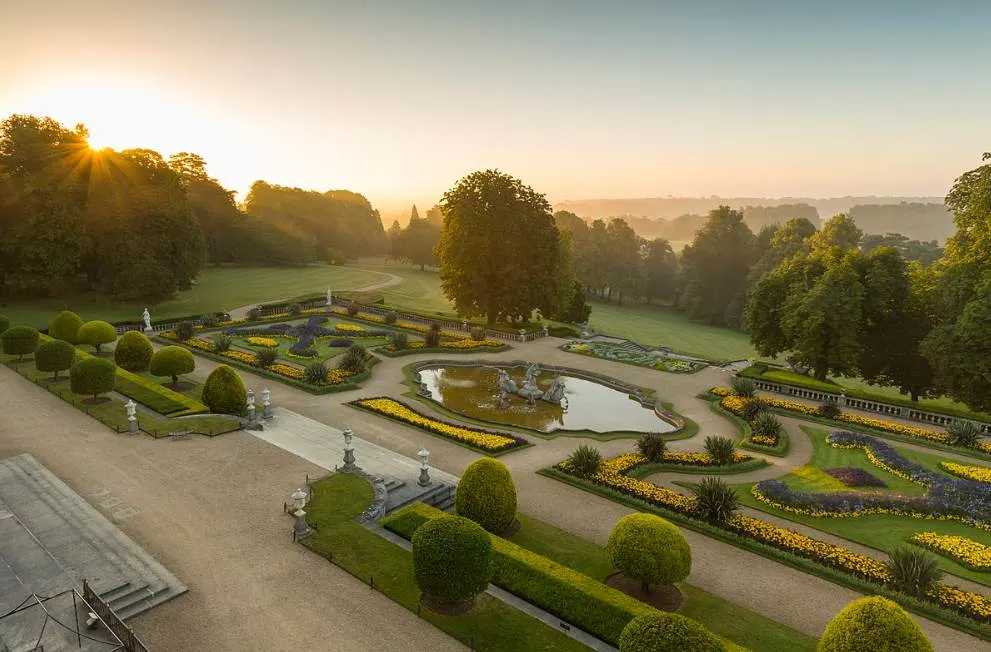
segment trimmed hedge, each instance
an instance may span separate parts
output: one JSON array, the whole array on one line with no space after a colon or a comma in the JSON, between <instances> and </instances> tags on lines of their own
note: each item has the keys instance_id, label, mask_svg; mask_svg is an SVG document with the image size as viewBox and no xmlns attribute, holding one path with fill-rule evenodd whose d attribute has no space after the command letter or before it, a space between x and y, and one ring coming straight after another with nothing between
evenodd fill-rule
<instances>
[{"instance_id":1,"label":"trimmed hedge","mask_svg":"<svg viewBox=\"0 0 991 652\"><path fill-rule=\"evenodd\" d=\"M93 346L98 355L103 344L108 344L116 341L117 337L116 330L110 323L100 320L94 320L85 323L79 328L76 337L76 343L81 344L88 344Z\"/></svg>"},{"instance_id":2,"label":"trimmed hedge","mask_svg":"<svg viewBox=\"0 0 991 652\"><path fill-rule=\"evenodd\" d=\"M457 603L468 600L485 591L491 577L492 540L480 526L466 518L446 514L421 525L412 536L412 552L415 581L423 594L429 598L446 603Z\"/></svg>"},{"instance_id":3,"label":"trimmed hedge","mask_svg":"<svg viewBox=\"0 0 991 652\"><path fill-rule=\"evenodd\" d=\"M179 346L170 345L156 351L151 358L149 371L154 376L171 376L173 384L177 384L179 375L193 372L195 368L195 361L192 354L189 350Z\"/></svg>"},{"instance_id":4,"label":"trimmed hedge","mask_svg":"<svg viewBox=\"0 0 991 652\"><path fill-rule=\"evenodd\" d=\"M220 365L210 373L203 386L202 399L212 413L235 414L240 414L245 410L247 394L244 382L232 367L228 365Z\"/></svg>"},{"instance_id":5,"label":"trimmed hedge","mask_svg":"<svg viewBox=\"0 0 991 652\"><path fill-rule=\"evenodd\" d=\"M491 537L493 545L492 582L497 585L611 644L616 645L626 624L636 616L659 613L656 609L585 575L559 564L499 537ZM422 503L416 503L387 517L382 523L385 528L409 540L423 523L446 515L445 513Z\"/></svg>"},{"instance_id":6,"label":"trimmed hedge","mask_svg":"<svg viewBox=\"0 0 991 652\"><path fill-rule=\"evenodd\" d=\"M53 372L53 378L57 380L59 371L65 371L71 368L76 358L76 348L71 344L62 340L50 340L40 343L35 353L35 367L40 372Z\"/></svg>"},{"instance_id":7,"label":"trimmed hedge","mask_svg":"<svg viewBox=\"0 0 991 652\"><path fill-rule=\"evenodd\" d=\"M135 372L147 370L154 352L154 347L145 335L137 331L127 331L122 336L115 349L115 361L118 366L128 371Z\"/></svg>"},{"instance_id":8,"label":"trimmed hedge","mask_svg":"<svg viewBox=\"0 0 991 652\"><path fill-rule=\"evenodd\" d=\"M456 489L455 504L457 513L479 524L486 530L497 534L506 530L516 520L517 495L513 479L506 465L497 460L489 458L481 458L470 464L464 471Z\"/></svg>"},{"instance_id":9,"label":"trimmed hedge","mask_svg":"<svg viewBox=\"0 0 991 652\"><path fill-rule=\"evenodd\" d=\"M24 355L34 353L39 344L39 332L35 329L28 326L15 326L7 329L0 336L3 353L13 355L18 355L20 361Z\"/></svg>"},{"instance_id":10,"label":"trimmed hedge","mask_svg":"<svg viewBox=\"0 0 991 652\"><path fill-rule=\"evenodd\" d=\"M650 514L637 513L625 516L614 525L607 543L606 550L612 564L625 575L646 585L670 585L685 579L691 571L692 560L691 549L685 537L677 527L661 517Z\"/></svg>"},{"instance_id":11,"label":"trimmed hedge","mask_svg":"<svg viewBox=\"0 0 991 652\"><path fill-rule=\"evenodd\" d=\"M73 393L91 395L95 399L99 394L113 391L114 385L116 366L108 360L94 357L88 357L80 360L73 365L70 370L70 388Z\"/></svg>"},{"instance_id":12,"label":"trimmed hedge","mask_svg":"<svg viewBox=\"0 0 991 652\"><path fill-rule=\"evenodd\" d=\"M78 343L77 338L78 331L83 324L81 317L73 311L63 310L53 320L48 329L48 335L53 338L62 340L74 344Z\"/></svg>"},{"instance_id":13,"label":"trimmed hedge","mask_svg":"<svg viewBox=\"0 0 991 652\"><path fill-rule=\"evenodd\" d=\"M701 624L693 620L675 613L659 613L655 615L646 615L635 618L625 627L619 641L619 652L722 652L726 648L717 637Z\"/></svg>"},{"instance_id":14,"label":"trimmed hedge","mask_svg":"<svg viewBox=\"0 0 991 652\"><path fill-rule=\"evenodd\" d=\"M933 652L933 647L917 623L895 602L879 596L873 596L853 600L830 621L821 637L817 648L818 652Z\"/></svg>"}]
</instances>

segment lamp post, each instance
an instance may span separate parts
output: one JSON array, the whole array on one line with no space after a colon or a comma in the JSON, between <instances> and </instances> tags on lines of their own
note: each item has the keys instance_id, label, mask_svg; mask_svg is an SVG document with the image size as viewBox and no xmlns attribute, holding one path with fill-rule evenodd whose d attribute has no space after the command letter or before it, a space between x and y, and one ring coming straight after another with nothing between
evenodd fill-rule
<instances>
[{"instance_id":1,"label":"lamp post","mask_svg":"<svg viewBox=\"0 0 991 652\"><path fill-rule=\"evenodd\" d=\"M298 539L304 536L310 532L310 528L305 519L306 514L304 509L308 495L299 488L290 496L294 509L293 513L296 518L294 529L295 538Z\"/></svg>"},{"instance_id":2,"label":"lamp post","mask_svg":"<svg viewBox=\"0 0 991 652\"><path fill-rule=\"evenodd\" d=\"M270 398L271 394L270 390L266 386L261 392L262 397L263 413L263 418L267 419L271 417L271 403Z\"/></svg>"},{"instance_id":3,"label":"lamp post","mask_svg":"<svg viewBox=\"0 0 991 652\"><path fill-rule=\"evenodd\" d=\"M136 404L133 400L129 400L124 406L129 424L129 433L133 434L137 432Z\"/></svg>"},{"instance_id":4,"label":"lamp post","mask_svg":"<svg viewBox=\"0 0 991 652\"><path fill-rule=\"evenodd\" d=\"M248 419L249 423L254 423L255 419L255 397L253 389L247 389L247 407Z\"/></svg>"},{"instance_id":5,"label":"lamp post","mask_svg":"<svg viewBox=\"0 0 991 652\"><path fill-rule=\"evenodd\" d=\"M428 486L431 482L428 470L429 451L424 448L421 448L418 453L419 458L421 462L420 473L418 481L418 486Z\"/></svg>"},{"instance_id":6,"label":"lamp post","mask_svg":"<svg viewBox=\"0 0 991 652\"><path fill-rule=\"evenodd\" d=\"M345 442L344 464L343 471L346 472L352 472L359 469L355 462L354 448L352 442L353 436L353 432L351 428L345 428L342 432Z\"/></svg>"}]
</instances>

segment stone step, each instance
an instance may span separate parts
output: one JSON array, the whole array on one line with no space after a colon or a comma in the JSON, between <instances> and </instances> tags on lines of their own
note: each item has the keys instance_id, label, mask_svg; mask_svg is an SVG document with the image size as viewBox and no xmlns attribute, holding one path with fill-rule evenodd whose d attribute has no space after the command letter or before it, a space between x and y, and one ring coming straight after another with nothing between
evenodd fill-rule
<instances>
[{"instance_id":1,"label":"stone step","mask_svg":"<svg viewBox=\"0 0 991 652\"><path fill-rule=\"evenodd\" d=\"M435 483L430 486L419 491L412 491L404 498L395 502L387 499L386 506L386 514L397 511L411 504L418 502L423 502L427 504L433 504L433 501L440 501L449 496L453 495L453 487L446 484Z\"/></svg>"},{"instance_id":2,"label":"stone step","mask_svg":"<svg viewBox=\"0 0 991 652\"><path fill-rule=\"evenodd\" d=\"M454 513L455 507L454 496L450 495L444 499L439 502L432 504L432 506L442 511L450 513Z\"/></svg>"},{"instance_id":3,"label":"stone step","mask_svg":"<svg viewBox=\"0 0 991 652\"><path fill-rule=\"evenodd\" d=\"M392 478L383 478L385 481L385 485L387 492L391 492L404 486L406 483L403 481Z\"/></svg>"}]
</instances>

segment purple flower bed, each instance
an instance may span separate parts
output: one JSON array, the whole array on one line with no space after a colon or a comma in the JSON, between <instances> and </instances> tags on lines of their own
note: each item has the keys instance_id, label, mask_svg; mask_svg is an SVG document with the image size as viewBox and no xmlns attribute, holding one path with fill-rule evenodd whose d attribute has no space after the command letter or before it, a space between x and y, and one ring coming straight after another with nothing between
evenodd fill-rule
<instances>
[{"instance_id":1,"label":"purple flower bed","mask_svg":"<svg viewBox=\"0 0 991 652\"><path fill-rule=\"evenodd\" d=\"M847 486L856 487L866 486L881 487L886 487L885 483L865 469L853 467L824 468L823 470L828 474L834 477Z\"/></svg>"},{"instance_id":2,"label":"purple flower bed","mask_svg":"<svg viewBox=\"0 0 991 652\"><path fill-rule=\"evenodd\" d=\"M333 339L328 342L329 347L333 347L348 348L353 344L353 340L346 338L336 338L338 339Z\"/></svg>"},{"instance_id":3,"label":"purple flower bed","mask_svg":"<svg viewBox=\"0 0 991 652\"><path fill-rule=\"evenodd\" d=\"M798 509L841 514L876 510L937 518L951 516L972 523L991 523L991 484L956 478L932 471L903 457L887 443L863 434L847 432L835 432L828 437L828 443L868 449L882 464L929 488L926 496L917 496L871 492L849 492L815 493L794 491L778 479L758 482L753 488L774 503Z\"/></svg>"}]
</instances>

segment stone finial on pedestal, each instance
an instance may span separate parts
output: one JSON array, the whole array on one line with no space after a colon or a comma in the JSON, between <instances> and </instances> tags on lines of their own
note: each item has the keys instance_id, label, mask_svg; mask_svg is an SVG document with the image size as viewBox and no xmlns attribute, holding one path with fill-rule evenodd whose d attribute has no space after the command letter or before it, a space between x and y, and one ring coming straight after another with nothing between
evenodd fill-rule
<instances>
[{"instance_id":1,"label":"stone finial on pedestal","mask_svg":"<svg viewBox=\"0 0 991 652\"><path fill-rule=\"evenodd\" d=\"M361 469L356 464L354 452L354 448L352 443L353 435L351 428L345 428L342 432L345 442L344 465L342 469L345 472L353 472Z\"/></svg>"},{"instance_id":2,"label":"stone finial on pedestal","mask_svg":"<svg viewBox=\"0 0 991 652\"><path fill-rule=\"evenodd\" d=\"M271 402L270 398L271 394L270 390L266 386L261 392L262 397L263 413L262 417L266 419L271 418Z\"/></svg>"},{"instance_id":3,"label":"stone finial on pedestal","mask_svg":"<svg viewBox=\"0 0 991 652\"><path fill-rule=\"evenodd\" d=\"M420 473L417 484L420 486L426 486L430 484L431 480L429 476L429 466L428 468L429 452L425 448L421 448L418 454L421 464Z\"/></svg>"},{"instance_id":4,"label":"stone finial on pedestal","mask_svg":"<svg viewBox=\"0 0 991 652\"><path fill-rule=\"evenodd\" d=\"M247 389L247 409L248 419L251 424L255 421L255 398L253 389Z\"/></svg>"}]
</instances>

